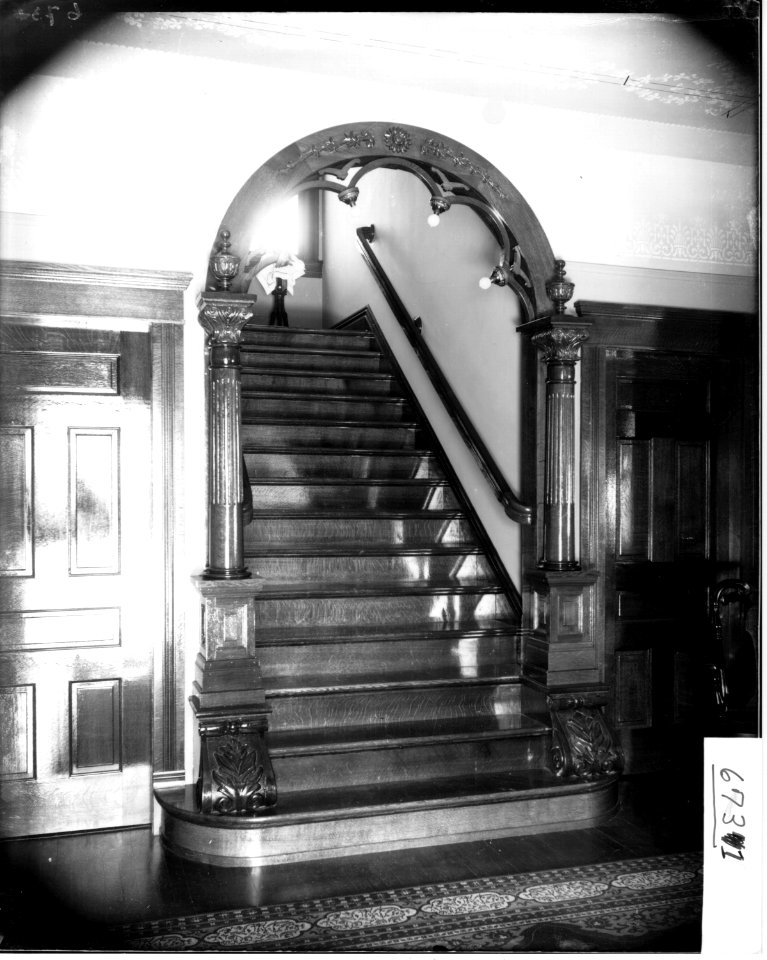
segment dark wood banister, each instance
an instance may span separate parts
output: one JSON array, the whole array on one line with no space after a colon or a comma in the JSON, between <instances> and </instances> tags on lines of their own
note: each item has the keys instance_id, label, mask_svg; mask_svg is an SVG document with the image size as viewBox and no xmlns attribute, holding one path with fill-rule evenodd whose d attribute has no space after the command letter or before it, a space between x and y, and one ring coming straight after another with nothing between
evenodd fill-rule
<instances>
[{"instance_id":1,"label":"dark wood banister","mask_svg":"<svg viewBox=\"0 0 767 960\"><path fill-rule=\"evenodd\" d=\"M374 226L357 228L358 243L363 257L382 292L452 419L508 516L519 523L531 524L534 516L532 508L520 502L514 494L498 466L453 390L420 332L419 319L413 320L371 247L375 234Z\"/></svg>"}]
</instances>

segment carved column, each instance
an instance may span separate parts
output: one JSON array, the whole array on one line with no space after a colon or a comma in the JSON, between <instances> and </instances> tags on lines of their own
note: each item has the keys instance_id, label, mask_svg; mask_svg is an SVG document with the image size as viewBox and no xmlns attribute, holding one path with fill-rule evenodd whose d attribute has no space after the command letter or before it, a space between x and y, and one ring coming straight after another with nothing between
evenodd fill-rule
<instances>
[{"instance_id":1,"label":"carved column","mask_svg":"<svg viewBox=\"0 0 767 960\"><path fill-rule=\"evenodd\" d=\"M610 697L604 681L604 645L596 630L598 574L595 570L581 569L575 541L576 469L579 440L576 430L576 366L580 357L580 345L588 338L590 322L565 314L565 303L572 297L574 285L565 279L564 261L555 261L555 276L545 286L554 306L554 314L522 325L518 330L528 336L545 361L545 388L541 381L540 364L536 376L537 413L536 432L543 440L543 463L538 475L537 501L543 503L542 520L536 534L536 551L528 560L537 564L526 571L524 582L526 634L523 640L523 664L526 677L546 695L552 726L552 766L557 775L588 780L617 773L622 762L614 736L601 710Z\"/></svg>"},{"instance_id":2,"label":"carved column","mask_svg":"<svg viewBox=\"0 0 767 960\"><path fill-rule=\"evenodd\" d=\"M547 366L546 377L545 473L544 478L543 549L540 567L547 570L576 570L580 566L576 556L575 533L575 474L576 452L575 417L575 371L580 345L588 336L588 324L550 318L544 328L532 335L531 340L542 353Z\"/></svg>"},{"instance_id":3,"label":"carved column","mask_svg":"<svg viewBox=\"0 0 767 960\"><path fill-rule=\"evenodd\" d=\"M205 291L198 296L199 321L208 334L209 356L209 507L208 562L205 574L209 579L243 579L250 575L244 565L242 520L244 496L240 432L241 408L241 385L240 340L242 328L254 315L255 295L238 295L225 291Z\"/></svg>"},{"instance_id":4,"label":"carved column","mask_svg":"<svg viewBox=\"0 0 767 960\"><path fill-rule=\"evenodd\" d=\"M202 599L203 645L197 657L194 693L190 700L197 720L201 741L198 805L203 814L250 816L277 802L276 783L264 738L270 712L256 655L255 598L264 583L244 566L243 533L243 505L245 501L240 430L241 402L240 338L243 327L254 314L255 295L232 294L228 288L239 267L239 260L228 252L230 235L224 230L218 252L210 260L220 290L202 292L198 297L199 319L209 338L209 530L208 563L203 576L194 578Z\"/></svg>"}]
</instances>

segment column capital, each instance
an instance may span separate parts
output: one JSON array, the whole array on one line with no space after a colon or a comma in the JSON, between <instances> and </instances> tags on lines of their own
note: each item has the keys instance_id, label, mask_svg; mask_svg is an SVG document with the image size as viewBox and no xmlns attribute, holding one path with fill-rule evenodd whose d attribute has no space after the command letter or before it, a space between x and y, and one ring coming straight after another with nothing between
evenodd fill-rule
<instances>
[{"instance_id":1,"label":"column capital","mask_svg":"<svg viewBox=\"0 0 767 960\"><path fill-rule=\"evenodd\" d=\"M534 345L541 351L546 362L578 362L580 346L589 336L589 331L592 323L576 317L559 315L543 318L523 324L517 331L529 336Z\"/></svg>"},{"instance_id":2,"label":"column capital","mask_svg":"<svg viewBox=\"0 0 767 960\"><path fill-rule=\"evenodd\" d=\"M255 313L256 295L246 294L235 294L224 291L203 291L198 295L197 306L199 313L199 321L208 335L209 343L219 345L239 345L243 326L252 319Z\"/></svg>"}]
</instances>

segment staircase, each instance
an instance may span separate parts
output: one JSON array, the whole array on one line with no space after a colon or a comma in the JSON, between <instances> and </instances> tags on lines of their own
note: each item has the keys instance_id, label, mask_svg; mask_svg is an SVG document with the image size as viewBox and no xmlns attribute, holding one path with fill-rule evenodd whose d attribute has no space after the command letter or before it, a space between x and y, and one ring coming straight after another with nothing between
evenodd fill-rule
<instances>
[{"instance_id":1,"label":"staircase","mask_svg":"<svg viewBox=\"0 0 767 960\"><path fill-rule=\"evenodd\" d=\"M609 809L613 796L603 785L562 782L547 768L551 739L544 694L525 681L520 668L520 600L394 361L370 330L313 330L246 326L242 349L242 442L253 499L253 518L245 533L246 565L265 581L256 601L257 650L271 711L267 741L279 789L277 806L255 818L207 818L195 813L192 793L165 796L164 839L169 847L211 862L254 864L310 859L588 825Z\"/></svg>"}]
</instances>

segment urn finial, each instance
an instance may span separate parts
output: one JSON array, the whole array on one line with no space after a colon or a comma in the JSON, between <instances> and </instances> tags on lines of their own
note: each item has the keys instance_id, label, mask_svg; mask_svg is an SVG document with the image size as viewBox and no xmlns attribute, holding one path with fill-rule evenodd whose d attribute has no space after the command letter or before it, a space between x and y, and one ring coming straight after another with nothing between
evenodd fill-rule
<instances>
[{"instance_id":1,"label":"urn finial","mask_svg":"<svg viewBox=\"0 0 767 960\"><path fill-rule=\"evenodd\" d=\"M565 279L565 261L558 258L555 262L555 276L546 282L546 290L549 297L555 307L555 314L563 314L566 308L566 304L573 296L575 284L570 281Z\"/></svg>"},{"instance_id":2,"label":"urn finial","mask_svg":"<svg viewBox=\"0 0 767 960\"><path fill-rule=\"evenodd\" d=\"M211 268L217 282L218 289L228 291L232 281L239 271L240 258L229 252L230 244L230 232L225 229L220 232L220 240L217 251L210 257Z\"/></svg>"}]
</instances>

